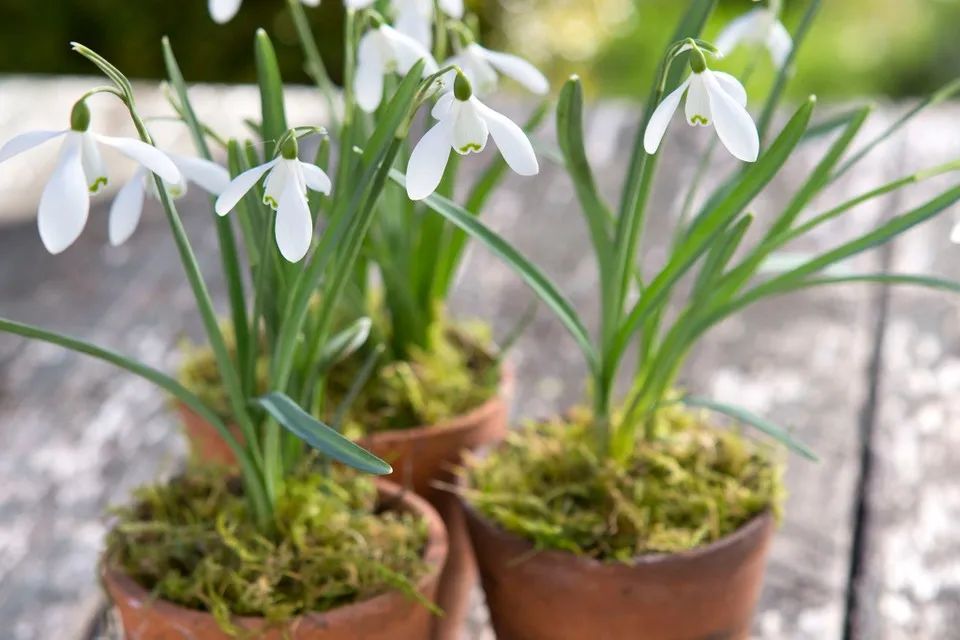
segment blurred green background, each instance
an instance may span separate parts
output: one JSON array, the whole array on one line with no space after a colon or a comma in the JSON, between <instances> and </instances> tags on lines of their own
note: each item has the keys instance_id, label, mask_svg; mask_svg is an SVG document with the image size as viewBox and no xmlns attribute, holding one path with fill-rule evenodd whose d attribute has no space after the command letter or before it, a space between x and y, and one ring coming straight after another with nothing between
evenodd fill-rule
<instances>
[{"instance_id":1,"label":"blurred green background","mask_svg":"<svg viewBox=\"0 0 960 640\"><path fill-rule=\"evenodd\" d=\"M169 34L188 79L195 81L247 82L253 78L250 40L256 27L264 26L274 38L288 81L308 81L301 69L292 26L284 13L284 0L245 0L239 16L226 26L216 26L208 17L205 0L68 0L44 1L0 0L0 73L92 73L88 64L68 50L67 42L78 39L102 53L132 77L161 77L159 37ZM960 69L960 38L955 37L960 20L960 0L824 0L822 12L800 57L793 90L838 99L856 95L912 96L927 93L955 77ZM488 43L521 53L547 68L556 78L575 71L581 74L595 93L618 96L639 94L648 81L670 30L686 3L681 0L504 0L471 3L482 14ZM319 9L309 11L331 70L340 68L341 1L326 0ZM724 22L751 7L751 0L720 0L720 7L706 35L713 37ZM793 29L808 0L785 0L785 23ZM749 54L742 51L723 63L734 72L745 65ZM771 70L762 66L756 81L763 82Z\"/></svg>"}]
</instances>

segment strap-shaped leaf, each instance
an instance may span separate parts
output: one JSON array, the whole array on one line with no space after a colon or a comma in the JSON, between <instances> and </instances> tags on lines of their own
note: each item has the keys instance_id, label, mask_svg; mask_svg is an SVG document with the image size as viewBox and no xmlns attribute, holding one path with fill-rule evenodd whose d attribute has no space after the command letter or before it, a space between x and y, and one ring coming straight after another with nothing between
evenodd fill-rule
<instances>
[{"instance_id":1,"label":"strap-shaped leaf","mask_svg":"<svg viewBox=\"0 0 960 640\"><path fill-rule=\"evenodd\" d=\"M810 460L818 461L816 454L809 448L795 439L784 429L742 408L725 404L701 397L687 396L680 401L690 407L701 408L725 415L757 429L773 438L793 451Z\"/></svg>"},{"instance_id":2,"label":"strap-shaped leaf","mask_svg":"<svg viewBox=\"0 0 960 640\"><path fill-rule=\"evenodd\" d=\"M266 148L269 156L272 147L269 143L276 143L287 131L284 103L283 84L274 48L268 36L264 30L260 28L255 35L255 58L261 102L262 121L261 126L262 137L268 142Z\"/></svg>"},{"instance_id":3,"label":"strap-shaped leaf","mask_svg":"<svg viewBox=\"0 0 960 640\"><path fill-rule=\"evenodd\" d=\"M359 471L376 475L387 475L392 473L392 467L387 463L343 436L335 430L312 417L300 408L294 401L284 394L276 391L259 398L256 402L283 427L315 449L335 460L347 465Z\"/></svg>"}]
</instances>

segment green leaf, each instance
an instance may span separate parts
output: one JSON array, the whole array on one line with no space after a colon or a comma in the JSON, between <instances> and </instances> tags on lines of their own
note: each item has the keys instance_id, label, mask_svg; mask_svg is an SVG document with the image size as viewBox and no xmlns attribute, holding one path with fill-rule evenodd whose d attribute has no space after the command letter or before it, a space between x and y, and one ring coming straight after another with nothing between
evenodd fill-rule
<instances>
[{"instance_id":1,"label":"green leaf","mask_svg":"<svg viewBox=\"0 0 960 640\"><path fill-rule=\"evenodd\" d=\"M597 358L588 333L572 305L559 291L550 279L506 241L486 226L472 214L450 200L434 194L423 201L432 210L442 216L480 242L497 255L526 282L545 304L551 308L579 345L591 367L596 368ZM405 176L395 169L391 174L391 179L399 185L405 187Z\"/></svg>"},{"instance_id":2,"label":"green leaf","mask_svg":"<svg viewBox=\"0 0 960 640\"><path fill-rule=\"evenodd\" d=\"M258 82L261 100L261 111L262 115L261 134L266 141L277 143L287 130L284 103L283 84L275 52L269 37L263 29L259 29L256 33L255 40L255 58ZM271 147L267 146L268 154Z\"/></svg>"},{"instance_id":3,"label":"green leaf","mask_svg":"<svg viewBox=\"0 0 960 640\"><path fill-rule=\"evenodd\" d=\"M694 408L701 408L725 415L753 427L770 436L790 449L808 459L814 461L818 461L816 454L805 445L796 440L784 429L764 419L741 408L694 396L688 396L681 399L681 403Z\"/></svg>"},{"instance_id":4,"label":"green leaf","mask_svg":"<svg viewBox=\"0 0 960 640\"><path fill-rule=\"evenodd\" d=\"M392 467L384 461L343 436L335 430L312 417L300 408L294 401L284 394L277 392L272 392L255 401L283 427L312 447L331 458L362 472L377 475L387 475L392 473Z\"/></svg>"}]
</instances>

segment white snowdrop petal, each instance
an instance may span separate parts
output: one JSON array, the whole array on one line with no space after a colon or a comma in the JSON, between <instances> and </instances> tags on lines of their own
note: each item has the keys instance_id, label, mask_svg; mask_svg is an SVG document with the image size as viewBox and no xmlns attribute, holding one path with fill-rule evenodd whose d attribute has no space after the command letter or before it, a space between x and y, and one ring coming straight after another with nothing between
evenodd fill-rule
<instances>
[{"instance_id":1,"label":"white snowdrop petal","mask_svg":"<svg viewBox=\"0 0 960 640\"><path fill-rule=\"evenodd\" d=\"M41 239L47 250L52 254L59 254L75 242L84 228L88 217L90 204L89 195L81 159L81 139L79 134L67 135L63 143L57 165L42 193L38 213L38 228Z\"/></svg>"},{"instance_id":2,"label":"white snowdrop petal","mask_svg":"<svg viewBox=\"0 0 960 640\"><path fill-rule=\"evenodd\" d=\"M780 21L774 21L767 36L766 45L777 68L781 68L786 62L793 48L793 43L791 35Z\"/></svg>"},{"instance_id":3,"label":"white snowdrop petal","mask_svg":"<svg viewBox=\"0 0 960 640\"><path fill-rule=\"evenodd\" d=\"M403 0L399 5L394 26L397 31L412 38L428 51L432 47L433 33L433 7L432 0L425 2L418 0Z\"/></svg>"},{"instance_id":4,"label":"white snowdrop petal","mask_svg":"<svg viewBox=\"0 0 960 640\"><path fill-rule=\"evenodd\" d=\"M748 99L746 90L737 78L726 72L712 71L713 76L718 82L721 88L741 106L746 107Z\"/></svg>"},{"instance_id":5,"label":"white snowdrop petal","mask_svg":"<svg viewBox=\"0 0 960 640\"><path fill-rule=\"evenodd\" d=\"M231 182L229 172L219 164L200 158L185 156L170 156L180 171L185 180L194 183L213 195L219 196Z\"/></svg>"},{"instance_id":6,"label":"white snowdrop petal","mask_svg":"<svg viewBox=\"0 0 960 640\"><path fill-rule=\"evenodd\" d=\"M349 9L354 9L356 10L368 8L374 4L375 0L344 0L344 6Z\"/></svg>"},{"instance_id":7,"label":"white snowdrop petal","mask_svg":"<svg viewBox=\"0 0 960 640\"><path fill-rule=\"evenodd\" d=\"M710 107L710 103L704 83L703 74L693 74L689 86L686 97L685 108L685 114L688 124L692 126L707 126L712 124L712 117Z\"/></svg>"},{"instance_id":8,"label":"white snowdrop petal","mask_svg":"<svg viewBox=\"0 0 960 640\"><path fill-rule=\"evenodd\" d=\"M960 244L960 220L953 226L950 237L950 241L954 244Z\"/></svg>"},{"instance_id":9,"label":"white snowdrop petal","mask_svg":"<svg viewBox=\"0 0 960 640\"><path fill-rule=\"evenodd\" d=\"M508 118L474 99L474 104L488 125L489 131L507 164L520 176L531 176L539 173L539 163L532 145L523 130L516 124Z\"/></svg>"},{"instance_id":10,"label":"white snowdrop petal","mask_svg":"<svg viewBox=\"0 0 960 640\"><path fill-rule=\"evenodd\" d=\"M439 185L447 166L452 146L452 122L448 120L442 120L431 128L418 143L412 153L408 164L406 176L406 187L408 196L411 200L418 201L427 197L435 191Z\"/></svg>"},{"instance_id":11,"label":"white snowdrop petal","mask_svg":"<svg viewBox=\"0 0 960 640\"><path fill-rule=\"evenodd\" d=\"M88 131L78 134L81 140L81 160L90 194L98 194L108 183L108 177L106 168L96 144L96 139L93 134Z\"/></svg>"},{"instance_id":12,"label":"white snowdrop petal","mask_svg":"<svg viewBox=\"0 0 960 640\"><path fill-rule=\"evenodd\" d=\"M312 7L316 7L320 6L321 2L321 0L301 0L301 3L306 6Z\"/></svg>"},{"instance_id":13,"label":"white snowdrop petal","mask_svg":"<svg viewBox=\"0 0 960 640\"><path fill-rule=\"evenodd\" d=\"M549 92L549 81L533 64L515 55L491 51L474 44L482 53L484 58L504 75L516 81L535 94L544 95Z\"/></svg>"},{"instance_id":14,"label":"white snowdrop petal","mask_svg":"<svg viewBox=\"0 0 960 640\"><path fill-rule=\"evenodd\" d=\"M52 139L65 135L69 130L51 131L41 130L21 134L7 141L0 150L0 163L40 145Z\"/></svg>"},{"instance_id":15,"label":"white snowdrop petal","mask_svg":"<svg viewBox=\"0 0 960 640\"><path fill-rule=\"evenodd\" d=\"M452 91L441 96L431 110L431 114L434 119L442 119L448 115L454 103L455 95Z\"/></svg>"},{"instance_id":16,"label":"white snowdrop petal","mask_svg":"<svg viewBox=\"0 0 960 640\"><path fill-rule=\"evenodd\" d=\"M406 74L418 62L422 59L426 61L424 72L425 76L439 70L437 63L427 49L420 43L411 37L385 25L380 27L380 31L390 45L399 74Z\"/></svg>"},{"instance_id":17,"label":"white snowdrop petal","mask_svg":"<svg viewBox=\"0 0 960 640\"><path fill-rule=\"evenodd\" d=\"M310 189L328 196L332 189L332 184L328 175L319 167L315 165L307 163L301 163L300 167L306 186Z\"/></svg>"},{"instance_id":18,"label":"white snowdrop petal","mask_svg":"<svg viewBox=\"0 0 960 640\"><path fill-rule=\"evenodd\" d=\"M735 49L739 44L749 37L755 29L756 21L763 17L762 13L766 9L758 8L750 11L736 18L723 28L714 41L715 47L725 56Z\"/></svg>"},{"instance_id":19,"label":"white snowdrop petal","mask_svg":"<svg viewBox=\"0 0 960 640\"><path fill-rule=\"evenodd\" d=\"M463 155L482 152L486 145L489 134L487 121L482 116L479 109L475 105L479 103L475 101L462 102L456 101L451 109L451 117L453 121L452 138L454 150Z\"/></svg>"},{"instance_id":20,"label":"white snowdrop petal","mask_svg":"<svg viewBox=\"0 0 960 640\"><path fill-rule=\"evenodd\" d=\"M497 71L485 57L479 45L473 44L467 48L462 56L461 70L471 83L475 95L483 96L493 93L498 89L499 79Z\"/></svg>"},{"instance_id":21,"label":"white snowdrop petal","mask_svg":"<svg viewBox=\"0 0 960 640\"><path fill-rule=\"evenodd\" d=\"M148 172L142 168L137 170L129 182L123 186L112 203L109 215L109 238L111 245L118 246L127 241L132 235L138 226L142 213L145 196L145 181Z\"/></svg>"},{"instance_id":22,"label":"white snowdrop petal","mask_svg":"<svg viewBox=\"0 0 960 640\"><path fill-rule=\"evenodd\" d=\"M181 181L180 171L167 155L155 147L138 140L130 138L124 138L96 135L96 140L101 143L114 148L142 165L159 176L168 183L175 184Z\"/></svg>"},{"instance_id":23,"label":"white snowdrop petal","mask_svg":"<svg viewBox=\"0 0 960 640\"><path fill-rule=\"evenodd\" d=\"M384 60L379 31L374 30L367 33L361 40L358 50L358 56L354 88L358 105L366 112L371 113L375 111L381 102L383 94L384 78L386 61Z\"/></svg>"},{"instance_id":24,"label":"white snowdrop petal","mask_svg":"<svg viewBox=\"0 0 960 640\"><path fill-rule=\"evenodd\" d=\"M714 126L721 141L731 154L738 159L745 162L755 162L759 154L759 136L756 126L748 112L729 95L721 87L710 71L704 71L703 76L710 102L710 107L714 120Z\"/></svg>"},{"instance_id":25,"label":"white snowdrop petal","mask_svg":"<svg viewBox=\"0 0 960 640\"><path fill-rule=\"evenodd\" d=\"M246 171L234 178L218 198L215 204L215 209L218 215L222 216L232 211L240 200L261 178L264 174L277 164L278 160L274 160Z\"/></svg>"},{"instance_id":26,"label":"white snowdrop petal","mask_svg":"<svg viewBox=\"0 0 960 640\"><path fill-rule=\"evenodd\" d=\"M294 187L298 186L296 179L296 166L299 161L295 160L289 160L281 158L273 169L269 173L264 183L263 203L276 210L279 206L279 202L288 183L293 179ZM305 193L305 186L299 189L300 193Z\"/></svg>"},{"instance_id":27,"label":"white snowdrop petal","mask_svg":"<svg viewBox=\"0 0 960 640\"><path fill-rule=\"evenodd\" d=\"M279 249L284 258L291 263L296 263L303 259L309 250L313 233L313 223L306 197L299 189L295 180L287 180L285 187L279 198L275 226L275 238Z\"/></svg>"},{"instance_id":28,"label":"white snowdrop petal","mask_svg":"<svg viewBox=\"0 0 960 640\"><path fill-rule=\"evenodd\" d=\"M219 24L223 24L230 21L238 12L241 4L241 0L209 0L208 4L209 12L213 20Z\"/></svg>"},{"instance_id":29,"label":"white snowdrop petal","mask_svg":"<svg viewBox=\"0 0 960 640\"><path fill-rule=\"evenodd\" d=\"M653 113L644 132L644 147L646 152L652 155L657 153L667 128L680 103L681 98L691 82L691 78L687 78L681 85L662 100Z\"/></svg>"},{"instance_id":30,"label":"white snowdrop petal","mask_svg":"<svg viewBox=\"0 0 960 640\"><path fill-rule=\"evenodd\" d=\"M442 11L448 16L459 19L463 17L465 8L463 0L439 0L439 5Z\"/></svg>"}]
</instances>

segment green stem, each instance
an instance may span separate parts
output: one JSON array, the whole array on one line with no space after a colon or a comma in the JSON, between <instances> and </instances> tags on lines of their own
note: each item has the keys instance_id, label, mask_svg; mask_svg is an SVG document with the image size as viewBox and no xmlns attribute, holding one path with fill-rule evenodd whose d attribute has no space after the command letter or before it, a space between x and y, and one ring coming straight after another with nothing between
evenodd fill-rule
<instances>
[{"instance_id":1,"label":"green stem","mask_svg":"<svg viewBox=\"0 0 960 640\"><path fill-rule=\"evenodd\" d=\"M320 90L324 95L328 108L330 121L335 129L339 129L339 118L336 108L336 90L328 74L309 24L307 17L300 0L288 0L288 6L306 61L306 70Z\"/></svg>"}]
</instances>

